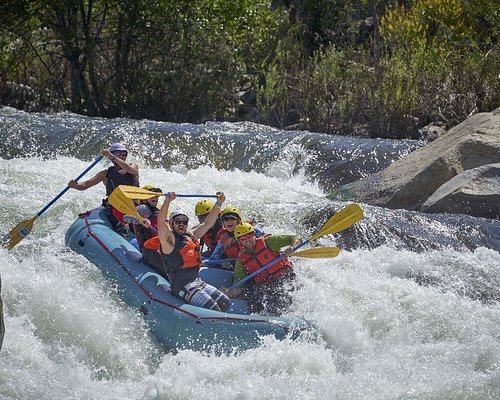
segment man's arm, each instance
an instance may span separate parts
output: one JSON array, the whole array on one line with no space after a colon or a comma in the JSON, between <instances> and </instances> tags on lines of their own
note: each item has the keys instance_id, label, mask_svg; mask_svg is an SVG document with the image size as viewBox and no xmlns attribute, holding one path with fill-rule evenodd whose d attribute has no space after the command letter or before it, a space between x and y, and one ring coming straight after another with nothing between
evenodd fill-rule
<instances>
[{"instance_id":1,"label":"man's arm","mask_svg":"<svg viewBox=\"0 0 500 400\"><path fill-rule=\"evenodd\" d=\"M78 182L74 180L70 180L67 185L71 188L82 191L94 186L99 183L104 181L106 178L107 170L103 170L103 171L98 172L95 176L87 180L82 182Z\"/></svg>"},{"instance_id":2,"label":"man's arm","mask_svg":"<svg viewBox=\"0 0 500 400\"><path fill-rule=\"evenodd\" d=\"M175 237L170 225L167 221L167 216L170 202L175 199L176 195L174 192L170 192L166 197L159 211L158 216L158 236L160 241L161 249L164 254L170 254L173 250L175 243Z\"/></svg>"},{"instance_id":3,"label":"man's arm","mask_svg":"<svg viewBox=\"0 0 500 400\"><path fill-rule=\"evenodd\" d=\"M272 235L265 239L265 241L267 246L272 252L279 253L283 247L290 246L295 246L300 244L300 240L296 236L292 235Z\"/></svg>"},{"instance_id":4,"label":"man's arm","mask_svg":"<svg viewBox=\"0 0 500 400\"><path fill-rule=\"evenodd\" d=\"M137 164L135 163L130 163L130 164L123 160L117 157L113 161L118 167L124 170L128 173L135 176L139 176L139 168Z\"/></svg>"},{"instance_id":5,"label":"man's arm","mask_svg":"<svg viewBox=\"0 0 500 400\"><path fill-rule=\"evenodd\" d=\"M135 163L127 163L127 161L115 156L108 150L110 149L102 149L101 154L105 157L109 159L114 163L120 168L126 171L126 172L136 176L139 176L139 168L137 164Z\"/></svg>"}]
</instances>

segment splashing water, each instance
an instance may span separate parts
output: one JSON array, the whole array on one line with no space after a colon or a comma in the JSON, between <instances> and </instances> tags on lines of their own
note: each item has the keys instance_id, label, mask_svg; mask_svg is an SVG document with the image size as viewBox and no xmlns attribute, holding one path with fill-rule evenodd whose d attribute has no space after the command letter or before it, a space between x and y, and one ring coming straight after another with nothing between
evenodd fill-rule
<instances>
[{"instance_id":1,"label":"splashing water","mask_svg":"<svg viewBox=\"0 0 500 400\"><path fill-rule=\"evenodd\" d=\"M35 223L32 233L10 252L0 248L0 271L5 312L6 334L0 356L0 399L197 399L206 397L236 399L500 399L500 307L494 295L500 283L500 254L495 250L479 246L472 249L443 247L414 251L387 239L377 246L349 246L342 239L350 235L348 231L319 239L321 245L338 245L344 250L334 260L294 258L299 284L290 313L312 321L322 336L318 341L280 341L265 337L261 347L232 355L218 355L188 351L168 354L155 343L140 316L118 298L117 291L89 261L64 247L64 233L79 213L99 205L105 189L100 185L83 192L69 191ZM230 203L240 208L246 218L255 218L256 224L271 233L295 233L307 238L317 228L303 223L311 215L332 206L317 183L313 182L288 159L276 158L260 170L174 163L167 167L130 152L141 165L141 184L151 184L181 193L210 193L223 189ZM96 153L83 155L85 162L58 150L50 158L37 150L18 159L3 154L0 160L1 225L4 233L20 221L32 217L85 168ZM195 199L178 199L173 203L194 218ZM67 136L66 141L80 159L77 145L83 136ZM228 129L227 135L237 136L237 126L220 124L217 129ZM376 211L364 206L368 220L377 225ZM91 119L89 125L111 125L115 122ZM88 176L109 165L104 162L91 171ZM488 299L470 293L492 293ZM398 212L387 210L388 215L396 219ZM305 156L295 147L297 158ZM376 234L371 229L365 240ZM186 127L173 124L180 132ZM103 146L104 137L95 146ZM65 123L71 126L72 116Z\"/></svg>"}]
</instances>

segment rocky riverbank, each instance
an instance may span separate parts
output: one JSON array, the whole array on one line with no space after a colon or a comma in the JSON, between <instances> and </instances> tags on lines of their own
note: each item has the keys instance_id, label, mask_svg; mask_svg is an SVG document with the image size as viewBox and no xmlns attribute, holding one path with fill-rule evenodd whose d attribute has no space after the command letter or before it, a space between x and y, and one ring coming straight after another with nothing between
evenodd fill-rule
<instances>
[{"instance_id":1,"label":"rocky riverbank","mask_svg":"<svg viewBox=\"0 0 500 400\"><path fill-rule=\"evenodd\" d=\"M395 162L385 169L360 180L341 186L329 195L329 199L356 201L387 208L412 210L430 213L466 214L471 216L495 219L500 219L500 108L490 113L479 113L451 129L426 146L415 151Z\"/></svg>"}]
</instances>

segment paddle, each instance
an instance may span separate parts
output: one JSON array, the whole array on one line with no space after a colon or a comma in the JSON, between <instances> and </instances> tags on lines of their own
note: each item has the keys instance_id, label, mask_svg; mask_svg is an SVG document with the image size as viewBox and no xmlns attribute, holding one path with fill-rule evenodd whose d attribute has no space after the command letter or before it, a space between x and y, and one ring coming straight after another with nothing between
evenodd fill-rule
<instances>
[{"instance_id":1,"label":"paddle","mask_svg":"<svg viewBox=\"0 0 500 400\"><path fill-rule=\"evenodd\" d=\"M318 247L301 251L291 254L295 257L312 258L333 258L338 256L340 252L340 248L336 247Z\"/></svg>"},{"instance_id":2,"label":"paddle","mask_svg":"<svg viewBox=\"0 0 500 400\"><path fill-rule=\"evenodd\" d=\"M142 200L148 199L155 196L159 197L164 196L168 196L168 193L164 194L164 193L153 192L148 190L132 186L121 185L115 189L115 191L119 190L124 197L129 199ZM217 195L209 194L176 194L177 197L190 197L217 198Z\"/></svg>"},{"instance_id":3,"label":"paddle","mask_svg":"<svg viewBox=\"0 0 500 400\"><path fill-rule=\"evenodd\" d=\"M8 250L12 249L15 246L30 233L33 227L34 222L50 207L62 196L71 188L68 186L62 191L31 219L22 221L18 224L7 234L3 237L2 241L2 245L6 246ZM78 181L97 164L102 160L103 156L98 156L90 166L86 169L76 178L73 180Z\"/></svg>"},{"instance_id":4,"label":"paddle","mask_svg":"<svg viewBox=\"0 0 500 400\"><path fill-rule=\"evenodd\" d=\"M328 234L337 233L350 227L363 218L363 210L356 204L352 204L347 206L332 216L328 220L319 231L310 238L299 245L293 248L293 252L296 252L297 250L310 242ZM249 280L261 272L270 267L285 257L283 254L269 263L245 277L228 288L231 289L236 287Z\"/></svg>"},{"instance_id":5,"label":"paddle","mask_svg":"<svg viewBox=\"0 0 500 400\"><path fill-rule=\"evenodd\" d=\"M144 219L137 213L136 206L132 199L130 199L124 196L120 189L121 186L118 186L110 195L107 200L110 205L122 213L130 215L136 218L138 221Z\"/></svg>"},{"instance_id":6,"label":"paddle","mask_svg":"<svg viewBox=\"0 0 500 400\"><path fill-rule=\"evenodd\" d=\"M115 189L113 191L107 200L109 204L122 213L136 219L138 223L144 219L138 212L135 204L132 199L126 197L120 188L124 185L120 185ZM150 193L155 193L154 191ZM147 197L149 198L153 196ZM170 215L170 209L169 212Z\"/></svg>"},{"instance_id":7,"label":"paddle","mask_svg":"<svg viewBox=\"0 0 500 400\"><path fill-rule=\"evenodd\" d=\"M295 257L310 258L333 258L339 255L340 251L339 247L319 247L296 252L291 255ZM221 259L211 260L207 259L203 260L203 265L221 264L225 262L233 262L237 261L237 258L227 258L225 259ZM134 216L133 218L137 221Z\"/></svg>"}]
</instances>

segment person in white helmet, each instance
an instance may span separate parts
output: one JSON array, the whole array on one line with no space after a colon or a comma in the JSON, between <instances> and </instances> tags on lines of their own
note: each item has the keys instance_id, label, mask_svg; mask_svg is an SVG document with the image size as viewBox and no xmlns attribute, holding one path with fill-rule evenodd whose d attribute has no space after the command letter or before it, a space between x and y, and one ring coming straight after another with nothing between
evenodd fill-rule
<instances>
[{"instance_id":1,"label":"person in white helmet","mask_svg":"<svg viewBox=\"0 0 500 400\"><path fill-rule=\"evenodd\" d=\"M114 189L120 185L139 186L139 166L135 163L129 163L126 161L128 154L128 150L125 145L118 143L114 143L108 148L102 149L101 154L109 159L114 164L107 169L99 172L90 179L80 182L73 180L68 181L68 187L78 190L85 190L94 186L102 182L106 188L106 197L103 201L103 206L107 209L107 214L114 229L120 233L125 235L127 229L123 230L128 224L123 220L123 214L108 204L107 197L112 193Z\"/></svg>"},{"instance_id":2,"label":"person in white helmet","mask_svg":"<svg viewBox=\"0 0 500 400\"><path fill-rule=\"evenodd\" d=\"M227 311L230 305L230 298L216 288L203 281L199 276L199 270L202 265L202 260L200 240L215 223L222 205L225 199L224 193L217 191L217 200L213 208L203 221L192 231L188 230L189 217L183 212L178 210L171 212L169 222L161 222L166 220L170 202L176 198L175 192L171 192L166 196L158 215L158 236L160 240L162 256L167 275L168 275L172 293L192 305L218 311Z\"/></svg>"}]
</instances>

